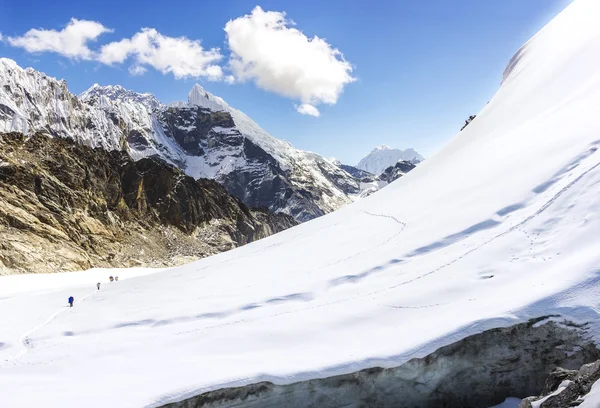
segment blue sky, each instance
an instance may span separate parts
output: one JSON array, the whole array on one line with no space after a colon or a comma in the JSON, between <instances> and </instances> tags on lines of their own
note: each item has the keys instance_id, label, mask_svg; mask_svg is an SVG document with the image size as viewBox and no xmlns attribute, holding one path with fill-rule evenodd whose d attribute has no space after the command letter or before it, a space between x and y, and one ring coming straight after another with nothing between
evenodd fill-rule
<instances>
[{"instance_id":1,"label":"blue sky","mask_svg":"<svg viewBox=\"0 0 600 408\"><path fill-rule=\"evenodd\" d=\"M152 92L164 103L185 99L194 83L199 82L209 91L224 98L229 104L245 112L275 137L288 140L297 147L334 157L353 165L379 143L401 148L413 147L428 157L454 136L468 115L478 112L497 90L505 65L517 49L571 1L564 0L449 1L445 0L368 2L351 0L259 1L233 0L180 1L176 3L143 1L107 0L100 2L64 1L56 2L3 0L0 4L0 56L15 59L20 66L31 66L52 76L66 79L72 92L80 93L95 83L116 84L141 92ZM200 40L205 51L220 47L221 60L209 63L222 67L222 77L216 81L196 72L176 79L173 73L162 73L151 64L137 64L133 53L128 59L107 65L96 58L68 57L55 52L28 52L25 48L11 45L7 39L23 36L30 29L62 30L72 18L97 22L108 30L86 45L95 53L105 44L131 38L144 27L153 28L162 36ZM344 71L339 54L331 65L332 73L323 79L321 65L315 65L316 75L305 89L293 78L273 84L268 72L277 72L277 54L260 63L264 70L243 79L238 71L235 83L229 84L226 79L235 72L228 68L229 55L236 52L244 59L262 54L259 48L251 55L245 42L237 49L227 38L234 38L233 30L226 35L224 28L228 21L250 14L256 5L267 11L284 12L295 28L310 38L317 36L342 53L353 71ZM307 101L320 111L320 117L299 114L296 108ZM140 65L147 71L142 75L130 75L129 68ZM301 60L302 69L310 71L312 59ZM242 26L237 27L239 41L246 40ZM256 36L256 48L264 44L263 37ZM327 92L322 96L323 87L319 85L323 80L327 82ZM272 84L262 89L256 81ZM289 52L296 54L290 42Z\"/></svg>"}]
</instances>

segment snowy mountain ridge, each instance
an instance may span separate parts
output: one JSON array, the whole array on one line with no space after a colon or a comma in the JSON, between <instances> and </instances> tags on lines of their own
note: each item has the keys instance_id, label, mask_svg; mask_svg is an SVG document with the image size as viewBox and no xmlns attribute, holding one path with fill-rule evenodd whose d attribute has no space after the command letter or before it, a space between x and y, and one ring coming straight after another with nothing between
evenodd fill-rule
<instances>
[{"instance_id":1,"label":"snowy mountain ridge","mask_svg":"<svg viewBox=\"0 0 600 408\"><path fill-rule=\"evenodd\" d=\"M97 83L79 95L78 97L84 101L88 102L94 98L98 98L105 97L112 101L122 103L140 103L146 107L150 111L164 107L152 93L140 93L126 89L119 85L115 85L101 86Z\"/></svg>"},{"instance_id":2,"label":"snowy mountain ridge","mask_svg":"<svg viewBox=\"0 0 600 408\"><path fill-rule=\"evenodd\" d=\"M357 168L375 174L381 174L384 170L400 161L408 161L416 164L424 160L424 157L420 155L417 151L411 148L408 148L404 150L392 148L386 145L380 145L375 148L356 165Z\"/></svg>"},{"instance_id":3,"label":"snowy mountain ridge","mask_svg":"<svg viewBox=\"0 0 600 408\"><path fill-rule=\"evenodd\" d=\"M136 160L146 157L159 157L183 170L193 178L212 178L224 185L230 193L239 197L250 207L265 207L276 212L283 212L303 221L325 214L351 202L351 196L359 191L358 181L347 173L317 154L296 149L287 142L274 138L242 112L229 106L223 99L208 92L196 83L188 94L188 101L164 105L151 94L134 92L119 86L101 86L96 84L77 97L69 92L65 81L59 81L31 68L23 69L10 59L2 58L0 62L0 79L5 85L0 91L0 132L18 131L30 135L39 131L55 136L68 137L90 146L113 150L125 150Z\"/></svg>"}]
</instances>

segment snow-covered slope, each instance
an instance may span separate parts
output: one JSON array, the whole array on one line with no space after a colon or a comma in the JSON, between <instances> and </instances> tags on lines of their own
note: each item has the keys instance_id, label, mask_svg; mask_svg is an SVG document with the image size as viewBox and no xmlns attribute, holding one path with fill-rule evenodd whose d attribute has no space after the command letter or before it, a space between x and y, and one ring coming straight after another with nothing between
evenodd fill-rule
<instances>
[{"instance_id":1,"label":"snow-covered slope","mask_svg":"<svg viewBox=\"0 0 600 408\"><path fill-rule=\"evenodd\" d=\"M392 148L386 145L380 145L373 150L356 165L357 168L375 174L381 174L386 169L391 166L393 166L399 161L409 161L416 164L424 160L423 156L411 148L404 150Z\"/></svg>"},{"instance_id":2,"label":"snow-covered slope","mask_svg":"<svg viewBox=\"0 0 600 408\"><path fill-rule=\"evenodd\" d=\"M39 131L70 137L93 147L101 147L112 150L120 148L120 131L117 125L101 112L82 102L68 91L66 81L59 81L31 68L23 69L10 59L0 58L0 126L0 132L18 131L27 134Z\"/></svg>"},{"instance_id":3,"label":"snow-covered slope","mask_svg":"<svg viewBox=\"0 0 600 408\"><path fill-rule=\"evenodd\" d=\"M22 69L14 61L2 58L0 62L0 79L4 86L0 88L0 132L17 131L27 134L42 131L54 136L70 137L86 144L111 150L124 148L135 160L152 156L159 157L181 168L189 175L196 178L213 178L220 182L233 194L239 197L250 207L266 207L273 211L286 213L304 221L332 211L350 202L350 196L359 192L358 182L347 173L317 154L296 149L287 142L274 138L242 112L231 107L222 99L209 93L196 84L189 93L187 101L164 106L151 94L142 94L127 90L120 86L93 86L78 97L69 93L65 82L56 80L30 68Z\"/></svg>"},{"instance_id":4,"label":"snow-covered slope","mask_svg":"<svg viewBox=\"0 0 600 408\"><path fill-rule=\"evenodd\" d=\"M285 383L377 366L394 366L488 327L508 325L531 317L556 313L578 321L598 322L600 303L600 193L600 119L597 113L600 106L600 4L594 0L577 0L527 43L511 62L499 91L473 122L442 151L378 193L335 212L244 247L174 269L113 284L96 292L92 278L88 285L62 291L0 296L0 398L3 406L57 406L120 407L155 406L216 388L265 380ZM75 308L64 308L66 298L73 293L77 297Z\"/></svg>"}]
</instances>

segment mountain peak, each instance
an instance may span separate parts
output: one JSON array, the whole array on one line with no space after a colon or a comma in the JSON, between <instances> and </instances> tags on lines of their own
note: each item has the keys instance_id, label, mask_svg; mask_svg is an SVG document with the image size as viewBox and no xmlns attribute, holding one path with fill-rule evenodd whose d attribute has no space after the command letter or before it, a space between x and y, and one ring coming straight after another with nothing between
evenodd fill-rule
<instances>
[{"instance_id":1,"label":"mountain peak","mask_svg":"<svg viewBox=\"0 0 600 408\"><path fill-rule=\"evenodd\" d=\"M383 144L382 145L378 145L372 152L380 151L385 150L393 150L390 146Z\"/></svg>"},{"instance_id":2,"label":"mountain peak","mask_svg":"<svg viewBox=\"0 0 600 408\"><path fill-rule=\"evenodd\" d=\"M153 94L149 93L140 93L126 89L120 85L108 85L104 86L94 83L90 88L79 95L82 100L89 102L102 98L106 98L111 101L123 103L128 102L135 102L143 104L147 109L152 110L161 106L161 104Z\"/></svg>"},{"instance_id":3,"label":"mountain peak","mask_svg":"<svg viewBox=\"0 0 600 408\"><path fill-rule=\"evenodd\" d=\"M7 66L5 67L14 68L20 68L17 63L13 60L8 58L3 57L1 58L0 59L0 64Z\"/></svg>"},{"instance_id":4,"label":"mountain peak","mask_svg":"<svg viewBox=\"0 0 600 408\"><path fill-rule=\"evenodd\" d=\"M389 167L394 165L399 161L407 161L413 163L417 163L425 159L417 151L412 148L408 148L404 150L393 148L384 144L378 146L359 162L356 167L361 170L367 171L374 174L379 174Z\"/></svg>"},{"instance_id":5,"label":"mountain peak","mask_svg":"<svg viewBox=\"0 0 600 408\"><path fill-rule=\"evenodd\" d=\"M226 104L224 100L208 92L200 85L197 82L192 88L188 95L188 104L216 111L220 111L227 110L228 105Z\"/></svg>"},{"instance_id":6,"label":"mountain peak","mask_svg":"<svg viewBox=\"0 0 600 408\"><path fill-rule=\"evenodd\" d=\"M197 91L201 92L206 93L206 91L200 84L196 83L195 83L190 92Z\"/></svg>"}]
</instances>

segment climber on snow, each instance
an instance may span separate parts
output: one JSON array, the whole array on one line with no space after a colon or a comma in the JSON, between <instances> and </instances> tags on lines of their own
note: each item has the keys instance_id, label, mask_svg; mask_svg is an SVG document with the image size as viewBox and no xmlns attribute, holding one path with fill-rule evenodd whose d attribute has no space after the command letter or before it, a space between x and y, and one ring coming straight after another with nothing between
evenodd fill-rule
<instances>
[{"instance_id":1,"label":"climber on snow","mask_svg":"<svg viewBox=\"0 0 600 408\"><path fill-rule=\"evenodd\" d=\"M68 304L69 302L70 307L73 307L74 299L73 295L72 297L71 295L68 299Z\"/></svg>"},{"instance_id":2,"label":"climber on snow","mask_svg":"<svg viewBox=\"0 0 600 408\"><path fill-rule=\"evenodd\" d=\"M97 284L97 288L99 291L101 284L99 281Z\"/></svg>"}]
</instances>

